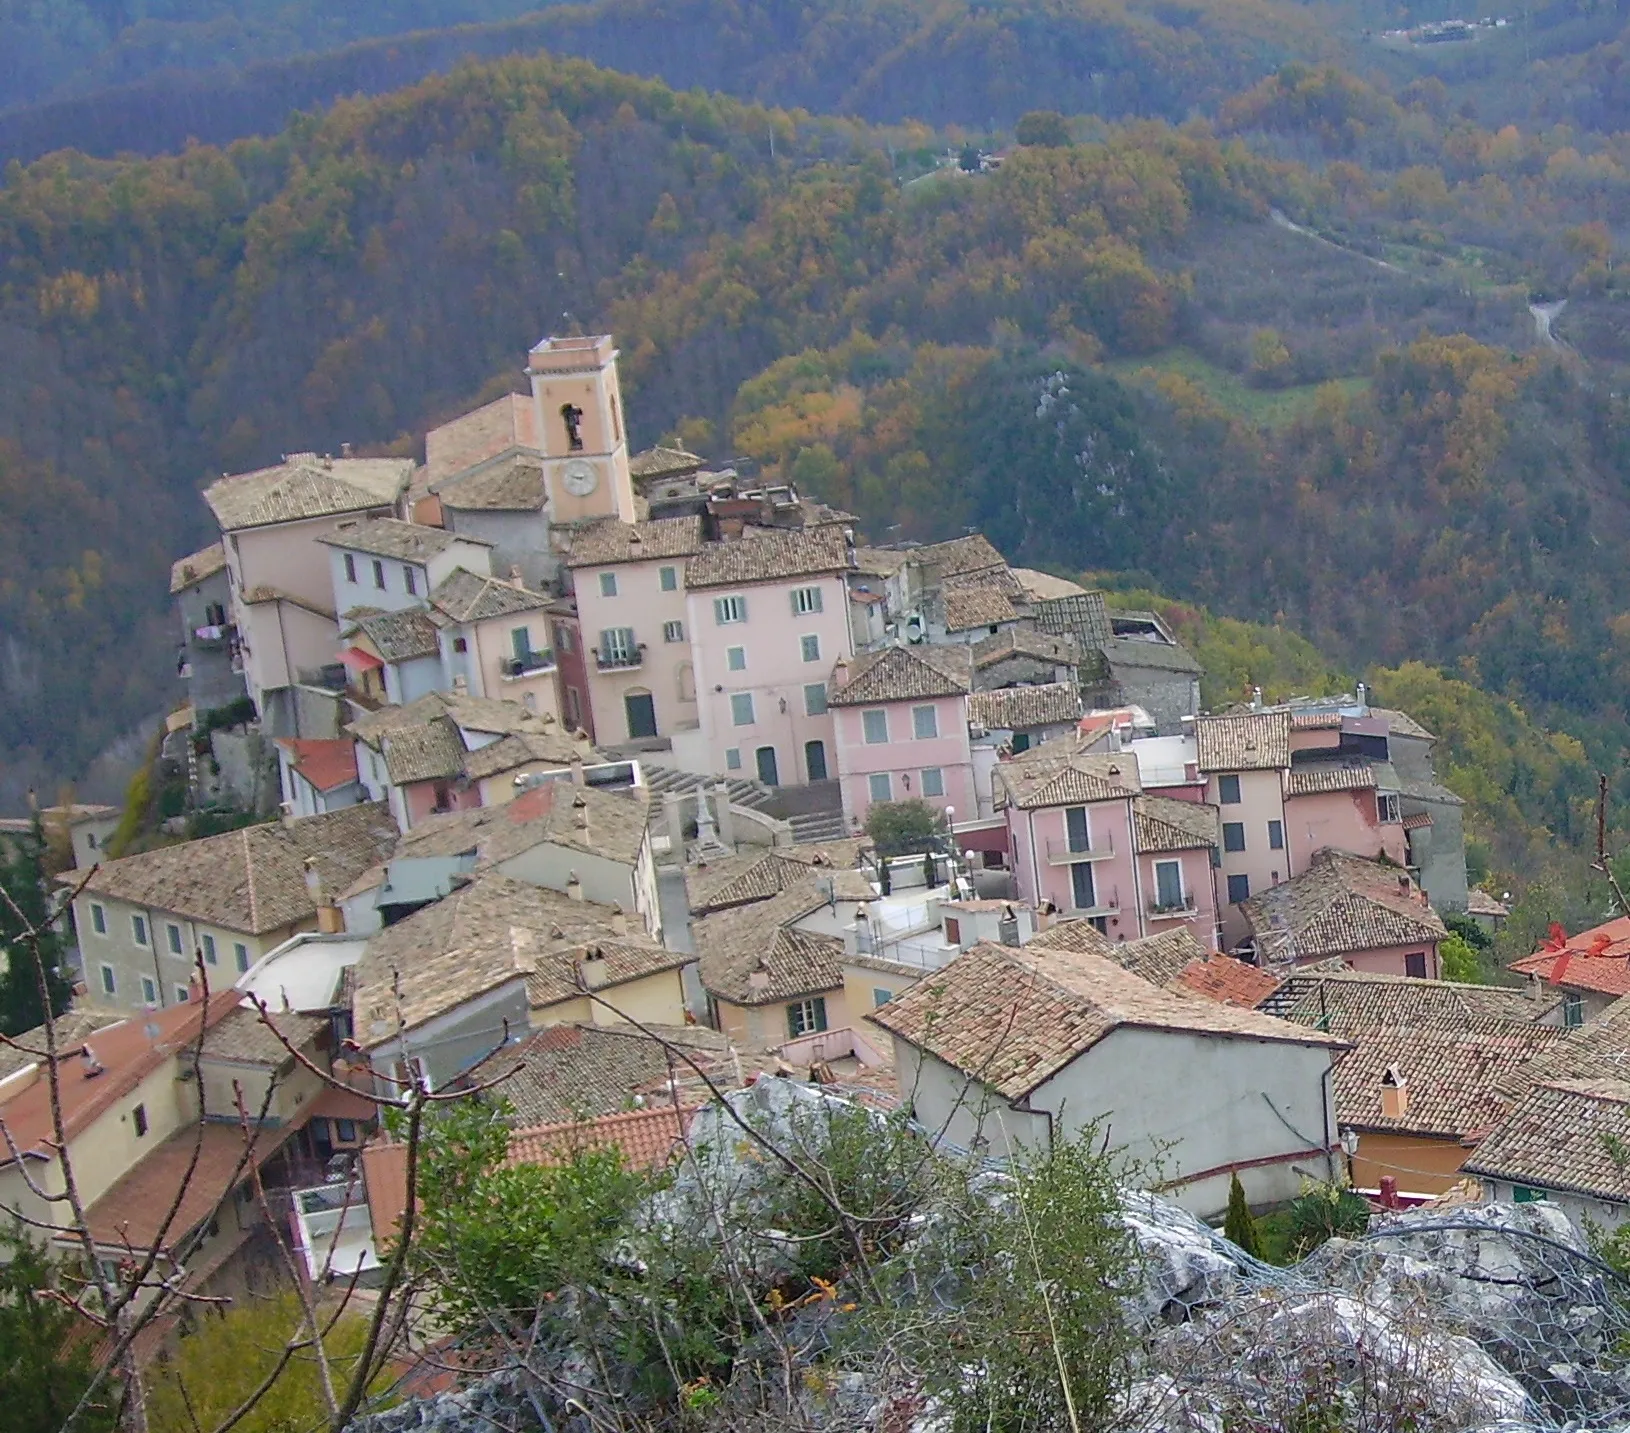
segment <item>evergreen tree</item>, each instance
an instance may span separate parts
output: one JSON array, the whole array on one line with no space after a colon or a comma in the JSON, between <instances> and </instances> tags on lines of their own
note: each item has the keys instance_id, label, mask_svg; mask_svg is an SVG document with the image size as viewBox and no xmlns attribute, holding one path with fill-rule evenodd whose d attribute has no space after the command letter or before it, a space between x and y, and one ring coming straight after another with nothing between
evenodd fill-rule
<instances>
[{"instance_id":1,"label":"evergreen tree","mask_svg":"<svg viewBox=\"0 0 1630 1433\"><path fill-rule=\"evenodd\" d=\"M8 1238L0 1236L0 1409L5 1410L0 1420L9 1433L58 1433L92 1378L91 1339L75 1337L79 1317L49 1294L54 1282L53 1267L41 1249L18 1230ZM103 1401L95 1401L74 1426L83 1433L103 1433L114 1426L113 1412Z\"/></svg>"},{"instance_id":2,"label":"evergreen tree","mask_svg":"<svg viewBox=\"0 0 1630 1433\"><path fill-rule=\"evenodd\" d=\"M1249 1255L1258 1259L1262 1257L1256 1224L1247 1202L1245 1192L1236 1172L1231 1177L1229 1200L1223 1232L1228 1239Z\"/></svg>"},{"instance_id":3,"label":"evergreen tree","mask_svg":"<svg viewBox=\"0 0 1630 1433\"><path fill-rule=\"evenodd\" d=\"M52 1017L65 1011L70 1001L73 988L64 968L63 938L48 923L54 905L45 870L46 842L42 823L37 812L29 832L15 842L0 867L0 881L10 901L0 900L0 947L3 951L4 968L0 975L0 1033L15 1035L42 1025L47 1017L41 995L35 945L22 935L29 927L41 931L37 943L38 960L44 962Z\"/></svg>"}]
</instances>

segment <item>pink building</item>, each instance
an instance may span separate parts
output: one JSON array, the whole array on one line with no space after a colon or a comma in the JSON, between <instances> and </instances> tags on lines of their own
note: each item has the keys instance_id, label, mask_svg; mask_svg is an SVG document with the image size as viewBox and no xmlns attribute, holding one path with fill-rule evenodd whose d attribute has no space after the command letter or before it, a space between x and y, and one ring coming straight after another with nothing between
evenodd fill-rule
<instances>
[{"instance_id":1,"label":"pink building","mask_svg":"<svg viewBox=\"0 0 1630 1433\"><path fill-rule=\"evenodd\" d=\"M1337 760L1293 765L1284 777L1285 821L1293 871L1307 870L1318 850L1335 849L1366 857L1384 857L1401 867L1407 864L1407 845L1404 828L1394 810L1390 821L1383 821L1383 803L1372 764L1364 760Z\"/></svg>"},{"instance_id":2,"label":"pink building","mask_svg":"<svg viewBox=\"0 0 1630 1433\"><path fill-rule=\"evenodd\" d=\"M855 828L863 826L870 806L876 802L920 799L939 809L953 808L966 821L978 812L967 713L973 668L969 647L890 647L836 662L827 698L833 714L837 772L846 820Z\"/></svg>"},{"instance_id":3,"label":"pink building","mask_svg":"<svg viewBox=\"0 0 1630 1433\"><path fill-rule=\"evenodd\" d=\"M1155 934L1185 924L1208 950L1218 948L1219 930L1215 873L1212 862L1218 839L1218 812L1214 806L1145 792L1133 801L1134 830L1140 887L1143 894L1142 920L1143 934Z\"/></svg>"},{"instance_id":4,"label":"pink building","mask_svg":"<svg viewBox=\"0 0 1630 1433\"><path fill-rule=\"evenodd\" d=\"M699 759L713 774L744 773L772 785L828 780L835 774L832 717L827 708L827 677L838 659L853 656L845 576L855 564L852 534L839 525L790 530L748 527L739 538L707 544L685 564L686 616L698 697L701 743Z\"/></svg>"}]
</instances>

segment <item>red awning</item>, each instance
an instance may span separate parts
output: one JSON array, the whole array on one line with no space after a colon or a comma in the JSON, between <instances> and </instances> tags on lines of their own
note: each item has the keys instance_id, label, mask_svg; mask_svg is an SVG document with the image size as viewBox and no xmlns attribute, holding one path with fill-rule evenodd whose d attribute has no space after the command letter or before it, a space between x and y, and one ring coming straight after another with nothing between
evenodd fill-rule
<instances>
[{"instance_id":1,"label":"red awning","mask_svg":"<svg viewBox=\"0 0 1630 1433\"><path fill-rule=\"evenodd\" d=\"M339 654L339 660L347 667L357 671L364 671L382 669L384 665L383 660L358 647L353 646L342 650Z\"/></svg>"}]
</instances>

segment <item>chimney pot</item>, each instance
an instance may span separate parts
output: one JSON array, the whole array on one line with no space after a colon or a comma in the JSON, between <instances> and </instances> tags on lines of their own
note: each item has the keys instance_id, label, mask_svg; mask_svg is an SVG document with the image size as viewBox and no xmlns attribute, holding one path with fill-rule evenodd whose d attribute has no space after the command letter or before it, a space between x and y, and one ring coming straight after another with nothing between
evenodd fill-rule
<instances>
[{"instance_id":1,"label":"chimney pot","mask_svg":"<svg viewBox=\"0 0 1630 1433\"><path fill-rule=\"evenodd\" d=\"M598 948L591 948L579 962L579 974L584 987L591 990L603 987L607 982L609 974L607 961Z\"/></svg>"},{"instance_id":2,"label":"chimney pot","mask_svg":"<svg viewBox=\"0 0 1630 1433\"><path fill-rule=\"evenodd\" d=\"M1381 1076L1381 1104L1383 1117L1390 1119L1401 1119L1408 1111L1408 1084L1398 1067L1395 1063L1388 1066Z\"/></svg>"},{"instance_id":3,"label":"chimney pot","mask_svg":"<svg viewBox=\"0 0 1630 1433\"><path fill-rule=\"evenodd\" d=\"M1252 709L1259 711L1263 708L1263 695L1261 686L1254 686L1253 690Z\"/></svg>"},{"instance_id":4,"label":"chimney pot","mask_svg":"<svg viewBox=\"0 0 1630 1433\"><path fill-rule=\"evenodd\" d=\"M625 936L628 932L628 924L626 915L619 905L614 910L611 920L611 926L613 933L619 936Z\"/></svg>"},{"instance_id":5,"label":"chimney pot","mask_svg":"<svg viewBox=\"0 0 1630 1433\"><path fill-rule=\"evenodd\" d=\"M566 893L569 899L580 902L584 900L583 888L577 872L574 870L569 872L566 889Z\"/></svg>"},{"instance_id":6,"label":"chimney pot","mask_svg":"<svg viewBox=\"0 0 1630 1433\"><path fill-rule=\"evenodd\" d=\"M461 673L455 674L452 680L452 686L454 693L461 696L468 694L468 679Z\"/></svg>"},{"instance_id":7,"label":"chimney pot","mask_svg":"<svg viewBox=\"0 0 1630 1433\"><path fill-rule=\"evenodd\" d=\"M352 444L349 442L342 442L341 447L341 457L348 459L352 457Z\"/></svg>"}]
</instances>

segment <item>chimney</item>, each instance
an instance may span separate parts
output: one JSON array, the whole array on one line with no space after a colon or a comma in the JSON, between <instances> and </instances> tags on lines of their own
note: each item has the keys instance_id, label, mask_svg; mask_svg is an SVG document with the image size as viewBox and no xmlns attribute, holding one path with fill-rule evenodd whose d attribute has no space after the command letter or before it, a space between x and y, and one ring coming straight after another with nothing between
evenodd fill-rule
<instances>
[{"instance_id":1,"label":"chimney","mask_svg":"<svg viewBox=\"0 0 1630 1433\"><path fill-rule=\"evenodd\" d=\"M324 885L314 856L308 856L303 859L305 885L314 905L321 907L325 902Z\"/></svg>"},{"instance_id":2,"label":"chimney","mask_svg":"<svg viewBox=\"0 0 1630 1433\"><path fill-rule=\"evenodd\" d=\"M1398 889L1400 894L1406 896L1410 895L1410 881L1407 873L1400 873L1398 877Z\"/></svg>"},{"instance_id":3,"label":"chimney","mask_svg":"<svg viewBox=\"0 0 1630 1433\"><path fill-rule=\"evenodd\" d=\"M833 668L833 684L835 689L841 689L846 686L849 678L849 668L846 658L840 655Z\"/></svg>"},{"instance_id":4,"label":"chimney","mask_svg":"<svg viewBox=\"0 0 1630 1433\"><path fill-rule=\"evenodd\" d=\"M86 1080L104 1074L104 1067L94 1053L91 1046L87 1042L81 1050L81 1060L82 1072Z\"/></svg>"},{"instance_id":5,"label":"chimney","mask_svg":"<svg viewBox=\"0 0 1630 1433\"><path fill-rule=\"evenodd\" d=\"M514 586L524 588L525 584L521 567L517 564L510 566L508 575L510 583Z\"/></svg>"},{"instance_id":6,"label":"chimney","mask_svg":"<svg viewBox=\"0 0 1630 1433\"><path fill-rule=\"evenodd\" d=\"M573 783L580 787L586 785L583 760L580 754L574 753L571 759L570 767Z\"/></svg>"},{"instance_id":7,"label":"chimney","mask_svg":"<svg viewBox=\"0 0 1630 1433\"><path fill-rule=\"evenodd\" d=\"M609 979L608 963L598 947L591 947L579 961L579 977L584 988L591 990L602 988Z\"/></svg>"},{"instance_id":8,"label":"chimney","mask_svg":"<svg viewBox=\"0 0 1630 1433\"><path fill-rule=\"evenodd\" d=\"M750 992L756 994L766 993L770 987L770 973L761 966L749 973L748 984Z\"/></svg>"},{"instance_id":9,"label":"chimney","mask_svg":"<svg viewBox=\"0 0 1630 1433\"><path fill-rule=\"evenodd\" d=\"M614 934L620 937L628 935L628 924L626 915L620 905L615 907L611 919L611 928Z\"/></svg>"},{"instance_id":10,"label":"chimney","mask_svg":"<svg viewBox=\"0 0 1630 1433\"><path fill-rule=\"evenodd\" d=\"M1365 683L1361 681L1356 684L1356 693L1357 705L1363 710L1362 714L1367 711L1367 688Z\"/></svg>"},{"instance_id":11,"label":"chimney","mask_svg":"<svg viewBox=\"0 0 1630 1433\"><path fill-rule=\"evenodd\" d=\"M318 931L323 934L344 934L347 929L343 910L339 906L332 904L320 905L317 911Z\"/></svg>"},{"instance_id":12,"label":"chimney","mask_svg":"<svg viewBox=\"0 0 1630 1433\"><path fill-rule=\"evenodd\" d=\"M461 673L453 675L452 682L453 691L456 695L463 696L468 695L468 679Z\"/></svg>"},{"instance_id":13,"label":"chimney","mask_svg":"<svg viewBox=\"0 0 1630 1433\"><path fill-rule=\"evenodd\" d=\"M1408 1111L1408 1085L1397 1065L1388 1065L1381 1077L1381 1106L1383 1118L1400 1120Z\"/></svg>"},{"instance_id":14,"label":"chimney","mask_svg":"<svg viewBox=\"0 0 1630 1433\"><path fill-rule=\"evenodd\" d=\"M1263 709L1263 695L1261 686L1253 686L1252 710L1259 711Z\"/></svg>"},{"instance_id":15,"label":"chimney","mask_svg":"<svg viewBox=\"0 0 1630 1433\"><path fill-rule=\"evenodd\" d=\"M342 442L341 447L341 457L349 460L352 456L352 444L349 442Z\"/></svg>"},{"instance_id":16,"label":"chimney","mask_svg":"<svg viewBox=\"0 0 1630 1433\"><path fill-rule=\"evenodd\" d=\"M583 888L577 872L573 869L569 874L566 889L566 894L569 899L580 902L584 900Z\"/></svg>"}]
</instances>

